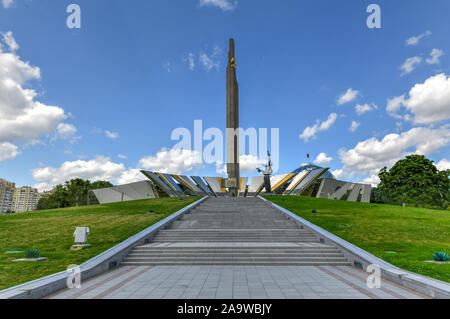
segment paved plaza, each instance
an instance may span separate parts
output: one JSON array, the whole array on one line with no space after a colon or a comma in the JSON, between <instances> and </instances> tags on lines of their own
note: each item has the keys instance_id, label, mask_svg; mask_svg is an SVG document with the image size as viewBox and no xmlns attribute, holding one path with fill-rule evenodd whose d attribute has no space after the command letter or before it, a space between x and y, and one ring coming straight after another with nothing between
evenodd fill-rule
<instances>
[{"instance_id":1,"label":"paved plaza","mask_svg":"<svg viewBox=\"0 0 450 319\"><path fill-rule=\"evenodd\" d=\"M367 274L352 267L346 266L154 266L125 266L82 283L81 289L67 289L48 297L52 299L199 299L352 299L419 299L427 297L384 280L380 289L369 289L366 284Z\"/></svg>"}]
</instances>

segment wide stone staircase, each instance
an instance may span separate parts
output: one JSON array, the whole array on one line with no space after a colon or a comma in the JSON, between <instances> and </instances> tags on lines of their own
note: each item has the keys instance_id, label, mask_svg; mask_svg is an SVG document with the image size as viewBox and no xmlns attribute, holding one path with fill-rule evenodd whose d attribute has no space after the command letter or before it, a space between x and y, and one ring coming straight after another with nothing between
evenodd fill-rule
<instances>
[{"instance_id":1,"label":"wide stone staircase","mask_svg":"<svg viewBox=\"0 0 450 319\"><path fill-rule=\"evenodd\" d=\"M350 265L338 248L320 243L314 233L300 226L258 198L232 198L220 197L208 199L175 222L167 229L158 231L150 244L137 247L127 256L122 265L249 265Z\"/></svg>"}]
</instances>

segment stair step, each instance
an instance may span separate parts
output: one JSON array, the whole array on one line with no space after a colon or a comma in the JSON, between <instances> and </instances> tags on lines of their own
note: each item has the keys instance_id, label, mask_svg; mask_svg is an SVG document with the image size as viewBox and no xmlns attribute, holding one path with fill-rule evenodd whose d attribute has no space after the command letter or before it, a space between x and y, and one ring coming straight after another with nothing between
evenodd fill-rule
<instances>
[{"instance_id":1,"label":"stair step","mask_svg":"<svg viewBox=\"0 0 450 319\"><path fill-rule=\"evenodd\" d=\"M273 261L269 262L263 261L194 261L196 262L188 261L173 261L169 262L165 261L139 262L129 262L125 261L120 265L127 266L166 266L189 265L230 265L237 266L242 265L265 266L321 266L325 265L334 266L347 266L351 265L348 261L325 262L321 261L317 262L307 262L285 261Z\"/></svg>"}]
</instances>

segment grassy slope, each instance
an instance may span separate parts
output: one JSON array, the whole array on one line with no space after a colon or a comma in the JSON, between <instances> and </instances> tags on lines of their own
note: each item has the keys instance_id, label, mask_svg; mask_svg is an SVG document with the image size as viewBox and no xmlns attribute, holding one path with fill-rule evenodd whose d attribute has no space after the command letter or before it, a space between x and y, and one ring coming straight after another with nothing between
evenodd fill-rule
<instances>
[{"instance_id":1,"label":"grassy slope","mask_svg":"<svg viewBox=\"0 0 450 319\"><path fill-rule=\"evenodd\" d=\"M70 208L9 215L0 215L0 290L32 280L64 270L71 264L80 264L108 249L184 207L199 199L194 197L181 200L174 198L165 198L134 201L85 207ZM91 233L88 240L92 247L78 251L71 251L70 248L74 240L72 236L76 226L89 226ZM24 254L10 255L4 254L5 251L25 250L27 249L39 249L42 256L49 257L48 261L36 263L30 262L24 262L12 263L11 259L21 258ZM151 209L155 211L154 215L146 213Z\"/></svg>"},{"instance_id":2,"label":"grassy slope","mask_svg":"<svg viewBox=\"0 0 450 319\"><path fill-rule=\"evenodd\" d=\"M444 251L450 254L450 212L448 211L392 206L388 205L356 203L306 197L282 196L271 196L266 198L317 225L334 234L354 244L380 258L401 268L448 282L450 282L450 264L439 265L441 264L426 263L434 252ZM396 251L398 254L389 254L384 251ZM318 210L317 214L310 213L312 209Z\"/></svg>"}]
</instances>

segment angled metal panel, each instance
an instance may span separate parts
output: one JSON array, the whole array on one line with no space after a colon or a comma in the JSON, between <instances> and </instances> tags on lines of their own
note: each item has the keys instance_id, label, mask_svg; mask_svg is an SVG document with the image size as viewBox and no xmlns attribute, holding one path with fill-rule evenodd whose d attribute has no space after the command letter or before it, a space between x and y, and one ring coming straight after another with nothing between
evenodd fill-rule
<instances>
[{"instance_id":1,"label":"angled metal panel","mask_svg":"<svg viewBox=\"0 0 450 319\"><path fill-rule=\"evenodd\" d=\"M200 195L204 194L201 189L197 187L193 181L189 179L189 177L181 175L172 175L172 177L189 189L195 194Z\"/></svg>"},{"instance_id":2,"label":"angled metal panel","mask_svg":"<svg viewBox=\"0 0 450 319\"><path fill-rule=\"evenodd\" d=\"M264 187L264 177L262 176L254 176L256 177L252 177L248 192L249 194L253 194L261 191L262 187Z\"/></svg>"},{"instance_id":3,"label":"angled metal panel","mask_svg":"<svg viewBox=\"0 0 450 319\"><path fill-rule=\"evenodd\" d=\"M150 171L146 171L142 170L140 171L154 183L160 187L160 189L167 193L167 195L171 196L172 197L177 197L178 195L172 190L170 186L169 186L163 181L161 179L156 173Z\"/></svg>"},{"instance_id":4,"label":"angled metal panel","mask_svg":"<svg viewBox=\"0 0 450 319\"><path fill-rule=\"evenodd\" d=\"M210 188L214 193L219 194L223 193L221 187L220 183L219 178L215 177L203 177L203 178L206 182Z\"/></svg>"},{"instance_id":5,"label":"angled metal panel","mask_svg":"<svg viewBox=\"0 0 450 319\"><path fill-rule=\"evenodd\" d=\"M362 184L355 184L354 188L353 189L347 199L347 201L354 202L356 202L360 193L362 188Z\"/></svg>"},{"instance_id":6,"label":"angled metal panel","mask_svg":"<svg viewBox=\"0 0 450 319\"><path fill-rule=\"evenodd\" d=\"M159 177L167 184L171 187L174 192L181 196L184 195L183 191L172 177L171 175L163 173L158 173Z\"/></svg>"},{"instance_id":7,"label":"angled metal panel","mask_svg":"<svg viewBox=\"0 0 450 319\"><path fill-rule=\"evenodd\" d=\"M208 186L202 179L201 177L197 176L191 176L192 180L196 183L199 188L209 196L216 196L216 194L211 191Z\"/></svg>"},{"instance_id":8,"label":"angled metal panel","mask_svg":"<svg viewBox=\"0 0 450 319\"><path fill-rule=\"evenodd\" d=\"M304 192L303 191L307 189L309 185L322 175L322 174L328 170L328 168L325 168L321 169L317 169L310 171L310 172L298 185L293 191L295 194L300 195Z\"/></svg>"},{"instance_id":9,"label":"angled metal panel","mask_svg":"<svg viewBox=\"0 0 450 319\"><path fill-rule=\"evenodd\" d=\"M285 192L285 194L288 194L292 192L302 181L310 172L311 171L302 171L295 176L290 184L287 188Z\"/></svg>"},{"instance_id":10,"label":"angled metal panel","mask_svg":"<svg viewBox=\"0 0 450 319\"><path fill-rule=\"evenodd\" d=\"M284 176L282 179L277 182L276 181L275 179L274 179L273 183L271 179L271 185L275 185L273 186L272 187L272 192L275 192L276 190L284 185L296 175L297 174L292 173L291 174L287 174L281 175L279 176Z\"/></svg>"}]
</instances>

